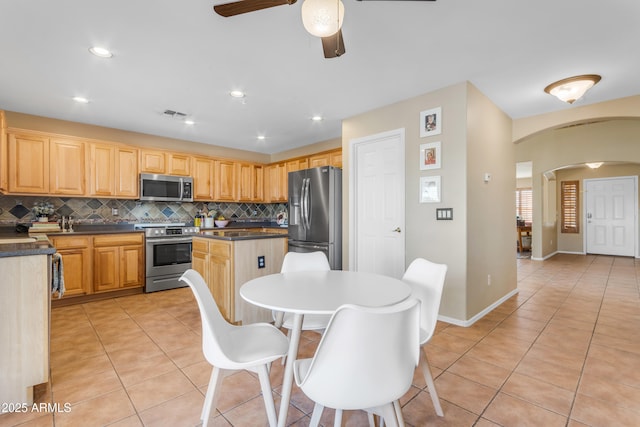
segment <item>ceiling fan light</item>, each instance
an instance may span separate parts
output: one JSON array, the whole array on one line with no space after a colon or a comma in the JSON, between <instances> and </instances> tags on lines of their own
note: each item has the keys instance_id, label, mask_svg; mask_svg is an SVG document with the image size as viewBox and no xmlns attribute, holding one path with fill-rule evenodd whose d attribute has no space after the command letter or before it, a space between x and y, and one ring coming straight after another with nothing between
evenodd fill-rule
<instances>
[{"instance_id":1,"label":"ceiling fan light","mask_svg":"<svg viewBox=\"0 0 640 427\"><path fill-rule=\"evenodd\" d=\"M341 28L343 22L344 12L344 6L341 0L305 0L301 8L302 18L303 24L306 30L311 34L317 37L328 37L338 32Z\"/></svg>"},{"instance_id":2,"label":"ceiling fan light","mask_svg":"<svg viewBox=\"0 0 640 427\"><path fill-rule=\"evenodd\" d=\"M553 83L547 86L544 91L554 96L563 101L571 104L582 97L586 92L588 90L601 80L601 76L593 74L588 75L584 75L567 78Z\"/></svg>"}]
</instances>

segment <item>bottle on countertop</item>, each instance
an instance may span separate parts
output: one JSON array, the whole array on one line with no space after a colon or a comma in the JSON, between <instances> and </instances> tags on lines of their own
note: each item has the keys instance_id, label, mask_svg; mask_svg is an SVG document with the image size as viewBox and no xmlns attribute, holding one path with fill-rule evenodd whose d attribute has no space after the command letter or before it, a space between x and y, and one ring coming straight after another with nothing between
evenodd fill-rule
<instances>
[{"instance_id":1,"label":"bottle on countertop","mask_svg":"<svg viewBox=\"0 0 640 427\"><path fill-rule=\"evenodd\" d=\"M195 216L194 221L194 226L197 227L201 227L202 225L202 214L200 210L199 210Z\"/></svg>"}]
</instances>

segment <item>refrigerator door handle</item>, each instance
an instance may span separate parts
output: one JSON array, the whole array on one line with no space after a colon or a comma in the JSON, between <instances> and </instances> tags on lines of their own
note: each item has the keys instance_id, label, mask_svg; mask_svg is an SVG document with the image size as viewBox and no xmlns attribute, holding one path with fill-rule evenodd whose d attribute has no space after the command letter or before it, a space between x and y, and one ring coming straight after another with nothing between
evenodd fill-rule
<instances>
[{"instance_id":1,"label":"refrigerator door handle","mask_svg":"<svg viewBox=\"0 0 640 427\"><path fill-rule=\"evenodd\" d=\"M288 244L291 247L297 247L307 249L327 250L329 246L328 244L326 245L322 245L310 243L295 242L289 241Z\"/></svg>"},{"instance_id":2,"label":"refrigerator door handle","mask_svg":"<svg viewBox=\"0 0 640 427\"><path fill-rule=\"evenodd\" d=\"M303 180L302 191L302 212L303 224L304 228L308 230L310 228L309 211L310 207L309 198L310 178L306 178Z\"/></svg>"}]
</instances>

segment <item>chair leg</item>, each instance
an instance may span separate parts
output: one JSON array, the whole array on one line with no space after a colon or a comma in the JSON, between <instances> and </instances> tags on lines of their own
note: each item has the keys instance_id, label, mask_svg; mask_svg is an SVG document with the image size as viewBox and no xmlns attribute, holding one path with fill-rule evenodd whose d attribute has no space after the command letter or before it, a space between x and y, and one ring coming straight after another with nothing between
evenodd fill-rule
<instances>
[{"instance_id":1,"label":"chair leg","mask_svg":"<svg viewBox=\"0 0 640 427\"><path fill-rule=\"evenodd\" d=\"M343 413L342 409L337 409L335 410L334 427L341 427L342 423L342 417Z\"/></svg>"},{"instance_id":2,"label":"chair leg","mask_svg":"<svg viewBox=\"0 0 640 427\"><path fill-rule=\"evenodd\" d=\"M201 414L202 426L207 427L212 412L216 410L217 399L222 382L225 376L225 372L214 366L213 368L207 390L203 407Z\"/></svg>"},{"instance_id":3,"label":"chair leg","mask_svg":"<svg viewBox=\"0 0 640 427\"><path fill-rule=\"evenodd\" d=\"M286 360L287 356L286 354L282 357L281 362L281 363L284 367ZM287 333L287 337L289 340L290 343L291 339L291 329L289 329Z\"/></svg>"},{"instance_id":4,"label":"chair leg","mask_svg":"<svg viewBox=\"0 0 640 427\"><path fill-rule=\"evenodd\" d=\"M324 409L324 406L320 405L321 404L316 403L313 411L310 423L310 427L318 427L320 419Z\"/></svg>"},{"instance_id":5,"label":"chair leg","mask_svg":"<svg viewBox=\"0 0 640 427\"><path fill-rule=\"evenodd\" d=\"M397 415L394 403L390 403L380 407L380 408L384 424L390 427L398 427L399 425L397 418ZM383 425L382 420L381 421L381 425ZM401 417L401 412L400 415Z\"/></svg>"},{"instance_id":6,"label":"chair leg","mask_svg":"<svg viewBox=\"0 0 640 427\"><path fill-rule=\"evenodd\" d=\"M397 400L393 402L393 403L399 427L405 427L401 406L399 400Z\"/></svg>"},{"instance_id":7,"label":"chair leg","mask_svg":"<svg viewBox=\"0 0 640 427\"><path fill-rule=\"evenodd\" d=\"M270 381L268 365L266 364L258 367L258 373L260 382L267 415L270 427L277 427L277 419Z\"/></svg>"},{"instance_id":8,"label":"chair leg","mask_svg":"<svg viewBox=\"0 0 640 427\"><path fill-rule=\"evenodd\" d=\"M420 357L419 364L422 369L425 380L427 384L429 393L435 409L437 415L441 417L444 416L443 412L436 390L432 375L424 347L420 353Z\"/></svg>"},{"instance_id":9,"label":"chair leg","mask_svg":"<svg viewBox=\"0 0 640 427\"><path fill-rule=\"evenodd\" d=\"M375 427L375 421L374 414L371 412L367 412L369 424L369 427Z\"/></svg>"}]
</instances>

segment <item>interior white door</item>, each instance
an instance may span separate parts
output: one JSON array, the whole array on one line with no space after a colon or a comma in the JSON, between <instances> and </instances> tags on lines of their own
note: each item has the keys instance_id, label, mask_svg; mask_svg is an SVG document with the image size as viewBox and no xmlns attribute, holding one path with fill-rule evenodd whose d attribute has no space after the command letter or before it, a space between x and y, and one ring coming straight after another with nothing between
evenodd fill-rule
<instances>
[{"instance_id":1,"label":"interior white door","mask_svg":"<svg viewBox=\"0 0 640 427\"><path fill-rule=\"evenodd\" d=\"M398 278L403 275L405 267L405 201L404 128L350 141L351 170L350 177L350 270L376 273Z\"/></svg>"},{"instance_id":2,"label":"interior white door","mask_svg":"<svg viewBox=\"0 0 640 427\"><path fill-rule=\"evenodd\" d=\"M634 256L637 239L636 227L637 209L637 177L618 177L616 178L594 179L584 180L585 188L586 253L625 256Z\"/></svg>"}]
</instances>

